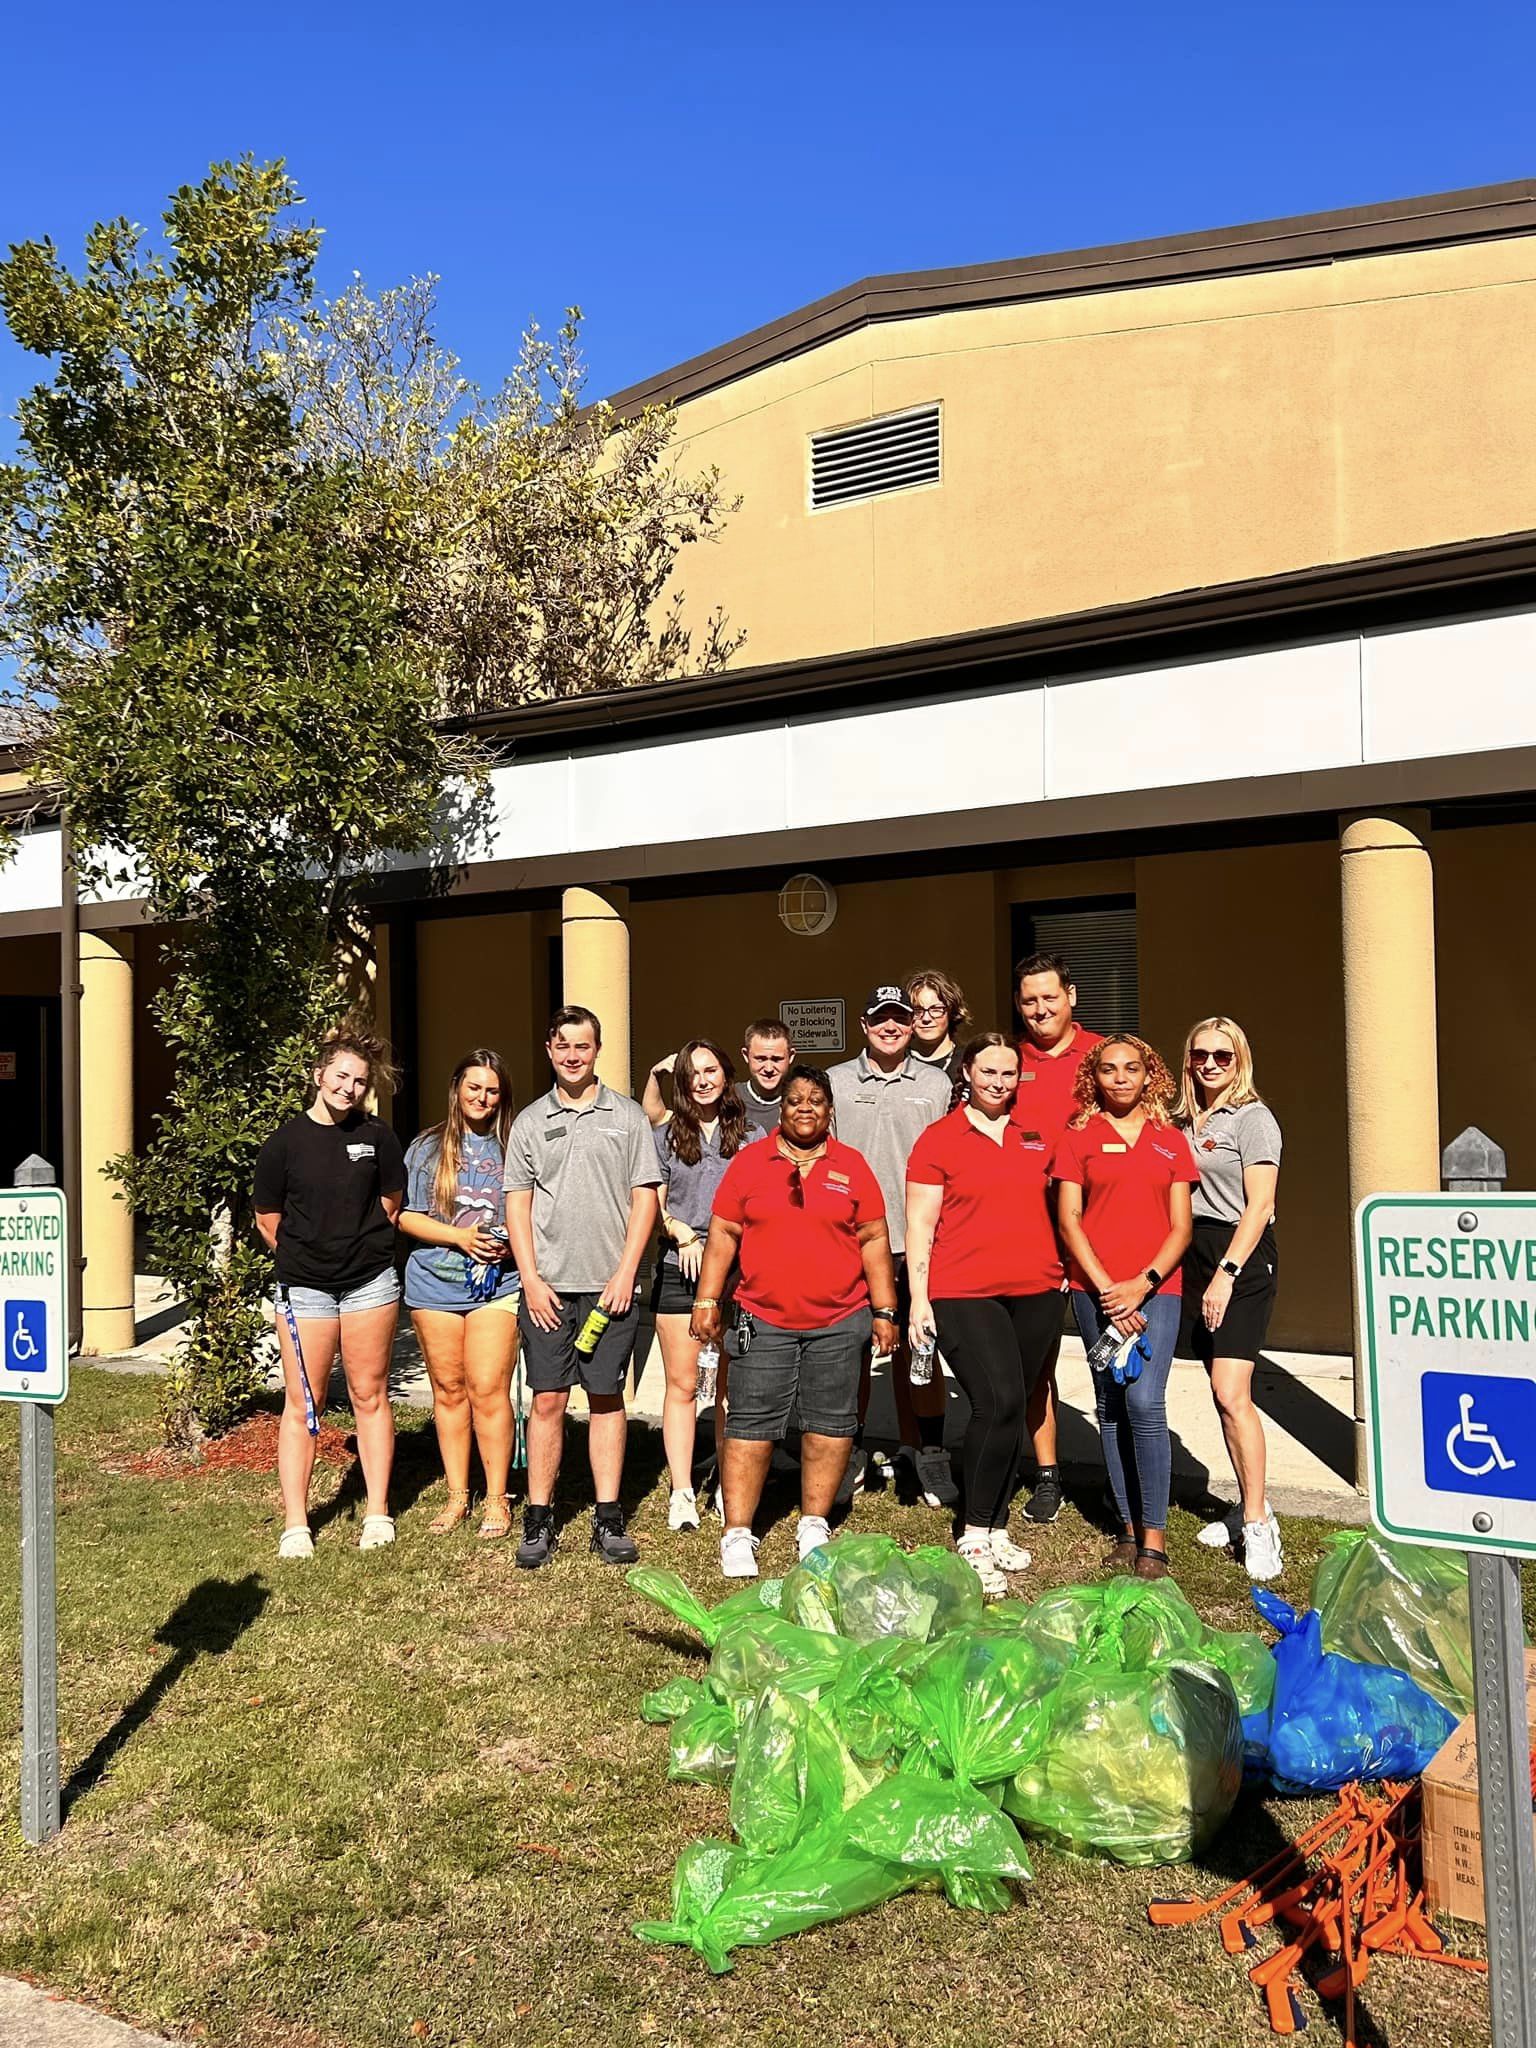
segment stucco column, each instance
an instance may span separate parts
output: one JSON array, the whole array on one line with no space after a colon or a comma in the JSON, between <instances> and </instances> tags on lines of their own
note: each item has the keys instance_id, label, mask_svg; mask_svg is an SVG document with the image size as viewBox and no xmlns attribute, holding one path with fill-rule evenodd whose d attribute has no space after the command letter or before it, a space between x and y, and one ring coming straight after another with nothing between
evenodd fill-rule
<instances>
[{"instance_id":1,"label":"stucco column","mask_svg":"<svg viewBox=\"0 0 1536 2048\"><path fill-rule=\"evenodd\" d=\"M598 1060L598 1074L614 1091L630 1093L630 975L627 888L607 885L600 891L577 887L564 890L562 900L562 948L564 1003L590 1008L600 1019L603 1041Z\"/></svg>"},{"instance_id":2,"label":"stucco column","mask_svg":"<svg viewBox=\"0 0 1536 2048\"><path fill-rule=\"evenodd\" d=\"M1367 1194L1438 1190L1440 1159L1432 867L1426 810L1344 815L1340 822L1350 1212ZM1357 1484L1365 1484L1362 1350L1355 1330L1355 1439Z\"/></svg>"},{"instance_id":3,"label":"stucco column","mask_svg":"<svg viewBox=\"0 0 1536 2048\"><path fill-rule=\"evenodd\" d=\"M82 1240L86 1266L82 1282L83 1352L101 1354L131 1349L135 1334L133 1217L116 1181L107 1178L102 1170L109 1159L133 1150L133 937L123 932L84 931L80 934L81 1204Z\"/></svg>"}]
</instances>

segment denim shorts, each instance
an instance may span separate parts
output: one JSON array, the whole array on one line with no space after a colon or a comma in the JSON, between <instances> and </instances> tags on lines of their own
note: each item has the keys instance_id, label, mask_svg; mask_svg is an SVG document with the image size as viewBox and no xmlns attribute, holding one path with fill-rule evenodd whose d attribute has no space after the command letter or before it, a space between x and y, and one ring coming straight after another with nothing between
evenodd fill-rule
<instances>
[{"instance_id":1,"label":"denim shorts","mask_svg":"<svg viewBox=\"0 0 1536 2048\"><path fill-rule=\"evenodd\" d=\"M399 1280L394 1266L390 1265L371 1281L340 1292L296 1285L287 1288L288 1301L297 1320L333 1320L342 1316L394 1305L399 1299Z\"/></svg>"},{"instance_id":2,"label":"denim shorts","mask_svg":"<svg viewBox=\"0 0 1536 2048\"><path fill-rule=\"evenodd\" d=\"M796 1412L801 1431L829 1437L853 1438L858 1426L858 1391L862 1364L872 1325L869 1309L861 1309L833 1325L813 1331L790 1331L751 1316L751 1340L743 1354L739 1332L731 1360L726 1437L758 1442L782 1440Z\"/></svg>"}]
</instances>

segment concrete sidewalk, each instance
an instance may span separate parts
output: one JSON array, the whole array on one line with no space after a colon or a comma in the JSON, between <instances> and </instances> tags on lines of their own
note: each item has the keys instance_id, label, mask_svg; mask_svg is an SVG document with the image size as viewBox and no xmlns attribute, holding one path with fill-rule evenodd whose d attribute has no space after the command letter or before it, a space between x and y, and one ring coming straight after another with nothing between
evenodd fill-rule
<instances>
[{"instance_id":1,"label":"concrete sidewalk","mask_svg":"<svg viewBox=\"0 0 1536 2048\"><path fill-rule=\"evenodd\" d=\"M164 2037L151 2035L91 2009L8 1977L0 1977L0 2041L8 2048L170 2048Z\"/></svg>"}]
</instances>

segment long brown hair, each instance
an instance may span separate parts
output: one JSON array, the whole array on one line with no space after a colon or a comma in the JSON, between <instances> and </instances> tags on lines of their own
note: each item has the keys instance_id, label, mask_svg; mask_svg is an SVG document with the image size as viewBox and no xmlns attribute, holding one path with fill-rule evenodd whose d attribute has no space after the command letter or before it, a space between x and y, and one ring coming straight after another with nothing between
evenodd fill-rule
<instances>
[{"instance_id":1,"label":"long brown hair","mask_svg":"<svg viewBox=\"0 0 1536 2048\"><path fill-rule=\"evenodd\" d=\"M1128 1032L1112 1035L1083 1055L1074 1083L1073 1096L1079 1108L1070 1121L1070 1129L1084 1128L1102 1108L1098 1082L1098 1064L1103 1054L1113 1046L1124 1045L1134 1050L1144 1065L1146 1078L1138 1106L1153 1125L1170 1124L1175 1091L1173 1079L1160 1054L1144 1039Z\"/></svg>"},{"instance_id":2,"label":"long brown hair","mask_svg":"<svg viewBox=\"0 0 1536 2048\"><path fill-rule=\"evenodd\" d=\"M682 1046L673 1070L672 1111L666 1126L666 1142L669 1150L682 1164L697 1165L702 1155L701 1117L692 1092L692 1057L696 1051L705 1051L719 1062L725 1082L715 1113L718 1123L718 1140L722 1158L731 1159L745 1141L749 1127L745 1107L735 1086L735 1068L728 1054L715 1042L698 1037Z\"/></svg>"},{"instance_id":3,"label":"long brown hair","mask_svg":"<svg viewBox=\"0 0 1536 2048\"><path fill-rule=\"evenodd\" d=\"M494 1073L500 1086L500 1097L492 1131L504 1154L515 1113L510 1076L500 1054L490 1048L476 1048L466 1053L455 1066L450 1083L447 1118L422 1135L437 1144L437 1159L433 1180L430 1212L444 1222L453 1220L467 1126L459 1099L460 1084L467 1072L478 1066Z\"/></svg>"}]
</instances>

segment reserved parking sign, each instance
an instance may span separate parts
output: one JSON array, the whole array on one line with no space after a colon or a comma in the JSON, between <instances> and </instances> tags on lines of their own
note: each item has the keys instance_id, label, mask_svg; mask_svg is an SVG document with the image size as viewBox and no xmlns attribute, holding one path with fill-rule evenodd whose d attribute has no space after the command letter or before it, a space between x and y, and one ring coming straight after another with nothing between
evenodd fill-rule
<instances>
[{"instance_id":1,"label":"reserved parking sign","mask_svg":"<svg viewBox=\"0 0 1536 2048\"><path fill-rule=\"evenodd\" d=\"M64 1399L69 1388L66 1293L67 1237L65 1197L59 1188L0 1188L0 1399L56 1404Z\"/></svg>"}]
</instances>

